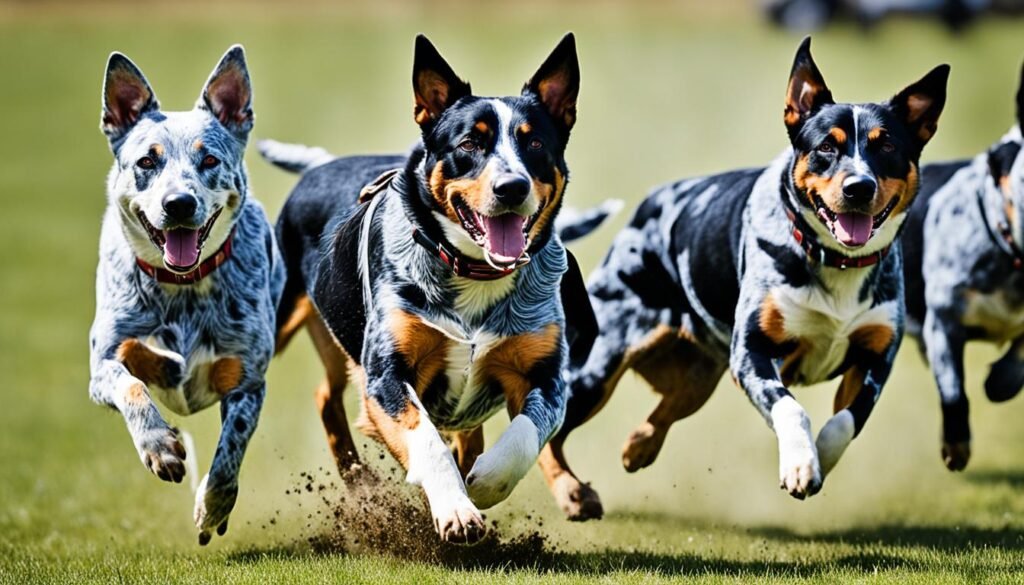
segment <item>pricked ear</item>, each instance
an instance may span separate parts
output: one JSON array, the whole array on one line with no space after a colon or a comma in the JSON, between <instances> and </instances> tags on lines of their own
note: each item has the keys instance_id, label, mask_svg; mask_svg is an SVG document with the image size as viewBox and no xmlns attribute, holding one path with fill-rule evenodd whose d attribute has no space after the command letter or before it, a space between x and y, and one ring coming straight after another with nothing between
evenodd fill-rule
<instances>
[{"instance_id":1,"label":"pricked ear","mask_svg":"<svg viewBox=\"0 0 1024 585\"><path fill-rule=\"evenodd\" d=\"M216 117L224 127L240 138L244 140L253 127L254 115L252 108L252 89L243 47L236 44L229 48L211 74L202 91L197 107L208 111Z\"/></svg>"},{"instance_id":2,"label":"pricked ear","mask_svg":"<svg viewBox=\"0 0 1024 585\"><path fill-rule=\"evenodd\" d=\"M1020 84L1016 98L1017 98L1017 112L1018 124L1023 134L1024 132L1024 64L1022 64Z\"/></svg>"},{"instance_id":3,"label":"pricked ear","mask_svg":"<svg viewBox=\"0 0 1024 585\"><path fill-rule=\"evenodd\" d=\"M784 119L791 140L795 139L803 125L810 116L823 106L834 103L832 95L814 61L810 52L811 37L807 36L803 41L798 49L795 57L787 90Z\"/></svg>"},{"instance_id":4,"label":"pricked ear","mask_svg":"<svg viewBox=\"0 0 1024 585\"><path fill-rule=\"evenodd\" d=\"M471 94L470 85L459 78L433 45L424 35L420 34L415 41L413 74L412 78L415 99L414 118L418 125L425 129L439 118L441 114L457 100Z\"/></svg>"},{"instance_id":5,"label":"pricked ear","mask_svg":"<svg viewBox=\"0 0 1024 585\"><path fill-rule=\"evenodd\" d=\"M935 134L939 117L944 107L946 96L946 90L950 67L944 64L933 69L921 79L907 87L890 100L890 107L905 123L913 136L919 141L919 146L923 147Z\"/></svg>"},{"instance_id":6,"label":"pricked ear","mask_svg":"<svg viewBox=\"0 0 1024 585\"><path fill-rule=\"evenodd\" d=\"M556 121L571 129L576 119L576 110L580 81L580 73L575 41L573 33L567 33L538 70L524 86L523 93L531 93L537 96Z\"/></svg>"},{"instance_id":7,"label":"pricked ear","mask_svg":"<svg viewBox=\"0 0 1024 585\"><path fill-rule=\"evenodd\" d=\"M126 56L115 51L108 59L103 90L103 102L101 116L101 129L108 139L112 147L123 138L145 113L159 109L159 104L152 89L139 68Z\"/></svg>"}]
</instances>

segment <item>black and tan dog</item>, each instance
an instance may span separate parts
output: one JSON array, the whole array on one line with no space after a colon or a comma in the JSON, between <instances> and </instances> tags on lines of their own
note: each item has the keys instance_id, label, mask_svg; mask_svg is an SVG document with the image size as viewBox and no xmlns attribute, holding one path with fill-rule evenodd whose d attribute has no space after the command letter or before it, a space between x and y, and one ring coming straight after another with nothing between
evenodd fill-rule
<instances>
[{"instance_id":1,"label":"black and tan dog","mask_svg":"<svg viewBox=\"0 0 1024 585\"><path fill-rule=\"evenodd\" d=\"M1017 124L989 150L973 159L925 166L922 170L922 193L910 211L904 236L906 291L909 333L918 335L934 373L939 390L943 414L942 457L949 470L962 470L969 461L971 433L968 418L968 401L964 386L964 348L967 341L976 340L1010 344L1004 356L993 364L984 385L987 397L998 403L1015 397L1024 385L1024 253L1021 248L1024 237L1021 215L1024 211L1024 158L1021 154L1021 126L1024 122L1024 69L1017 97Z\"/></svg>"},{"instance_id":2,"label":"black and tan dog","mask_svg":"<svg viewBox=\"0 0 1024 585\"><path fill-rule=\"evenodd\" d=\"M408 471L407 480L423 488L438 532L447 541L476 543L486 531L478 510L503 501L535 461L542 447L564 420L565 394L562 370L567 361L566 321L559 293L571 259L553 229L568 177L564 152L576 115L579 74L574 37L566 36L517 97L475 97L425 37L417 37L413 78L416 120L422 131L422 142L408 155L332 158L322 150L265 141L260 149L275 165L306 172L287 201L278 224L278 236L289 274L279 314L279 350L298 327L308 327L328 374L317 395L332 450L342 470L356 466L358 459L340 398L350 372L363 383L361 429L383 442ZM578 299L566 306L571 322L593 334L593 317L578 268L563 282L576 285ZM504 406L513 421L492 448L484 452L481 424Z\"/></svg>"},{"instance_id":3,"label":"black and tan dog","mask_svg":"<svg viewBox=\"0 0 1024 585\"><path fill-rule=\"evenodd\" d=\"M621 455L626 470L635 471L653 463L673 422L693 414L706 402L727 368L774 431L778 439L780 486L797 499L813 495L869 417L889 373L903 330L901 254L896 238L918 189L918 162L922 149L933 135L944 104L948 66L940 66L884 103L836 104L810 54L808 38L798 50L788 86L784 119L792 145L768 167L681 181L655 190L640 206L629 225L618 235L602 266L592 275L588 288L601 331L586 362L571 364L569 404L565 424L541 455L550 483L564 510L573 518L598 517L602 511L595 493L572 476L561 451L566 435L602 407L625 371L633 368L663 396L655 410L630 436ZM808 415L789 392L789 386L818 383L842 375L833 415L814 440Z\"/></svg>"}]
</instances>

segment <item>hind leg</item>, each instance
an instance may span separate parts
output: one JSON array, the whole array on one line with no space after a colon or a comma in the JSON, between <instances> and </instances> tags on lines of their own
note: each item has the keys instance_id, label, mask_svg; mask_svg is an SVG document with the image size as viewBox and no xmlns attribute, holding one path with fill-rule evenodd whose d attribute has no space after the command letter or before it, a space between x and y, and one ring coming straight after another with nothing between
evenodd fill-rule
<instances>
[{"instance_id":1,"label":"hind leg","mask_svg":"<svg viewBox=\"0 0 1024 585\"><path fill-rule=\"evenodd\" d=\"M451 433L450 440L450 444L452 452L461 475L465 478L469 473L477 459L484 450L484 437L481 425L473 429Z\"/></svg>"},{"instance_id":2,"label":"hind leg","mask_svg":"<svg viewBox=\"0 0 1024 585\"><path fill-rule=\"evenodd\" d=\"M1024 337L1015 340L1011 345L1006 354L993 364L984 385L987 397L994 402L1003 402L1011 399L1016 396L1024 385Z\"/></svg>"},{"instance_id":3,"label":"hind leg","mask_svg":"<svg viewBox=\"0 0 1024 585\"><path fill-rule=\"evenodd\" d=\"M327 436L328 442L339 469L343 475L357 466L360 461L352 435L350 431L343 402L343 393L348 381L348 357L335 342L321 318L314 310L306 320L306 325L326 371L326 377L316 390L316 401Z\"/></svg>"},{"instance_id":4,"label":"hind leg","mask_svg":"<svg viewBox=\"0 0 1024 585\"><path fill-rule=\"evenodd\" d=\"M652 464L660 451L669 429L673 423L691 415L701 408L712 394L725 369L725 365L708 356L689 340L680 337L666 328L665 334L648 350L648 354L637 359L634 368L663 398L646 420L630 434L623 448L622 457L623 467L629 472L634 472Z\"/></svg>"}]
</instances>

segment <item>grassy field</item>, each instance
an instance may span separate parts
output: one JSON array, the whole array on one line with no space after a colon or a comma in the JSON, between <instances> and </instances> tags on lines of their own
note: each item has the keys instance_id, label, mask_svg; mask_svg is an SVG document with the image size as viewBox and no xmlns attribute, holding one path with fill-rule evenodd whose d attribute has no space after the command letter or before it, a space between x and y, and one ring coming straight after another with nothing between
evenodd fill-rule
<instances>
[{"instance_id":1,"label":"grassy field","mask_svg":"<svg viewBox=\"0 0 1024 585\"><path fill-rule=\"evenodd\" d=\"M142 66L166 109L189 108L218 57L231 42L246 44L255 86L256 136L319 144L339 153L400 152L416 139L409 82L413 34L425 31L479 94L514 93L567 29L576 31L583 70L579 121L567 154L573 176L567 200L580 207L614 196L635 204L650 186L681 176L765 163L785 146L781 99L797 38L763 27L751 14L650 5L629 9L609 4L445 4L430 9L383 2L371 8L308 8L299 14L283 5L173 8L136 4L50 8L0 4L0 272L0 582L490 582L499 575L511 582L657 582L686 577L703 582L757 581L1020 582L1024 552L1024 400L998 406L987 403L979 386L996 349L973 346L968 353L975 457L965 474L949 474L939 461L939 411L933 383L915 348L907 344L874 417L816 498L799 503L777 490L774 436L729 381L703 410L674 429L657 464L632 476L620 469L619 450L626 435L654 405L655 398L638 379L627 377L608 408L572 437L568 450L578 472L602 492L608 516L600 522L574 525L562 520L536 471L531 472L509 500L488 513L507 537L538 529L548 536L544 551L511 548L496 560L469 551L463 560L437 563L311 547L306 540L322 534L325 506L317 494L294 494L306 471L323 478L331 463L311 395L322 371L304 337L270 367L268 399L243 468L240 493L228 536L201 550L191 523L192 495L186 486L161 483L141 467L120 417L88 402L87 332L94 307L93 279L109 152L98 127L101 76L107 53L120 49ZM860 102L887 97L941 61L954 65L948 107L926 161L974 155L1003 133L1011 123L1024 31L1021 21L990 21L956 39L930 23L891 22L869 35L844 27L815 35L814 53L836 97ZM273 217L294 179L250 156L251 183ZM219 428L216 408L177 423L195 435L201 469L208 464ZM575 248L586 268L595 266L622 217ZM826 420L834 384L797 391L818 424ZM486 429L492 441L507 421L500 415Z\"/></svg>"}]
</instances>

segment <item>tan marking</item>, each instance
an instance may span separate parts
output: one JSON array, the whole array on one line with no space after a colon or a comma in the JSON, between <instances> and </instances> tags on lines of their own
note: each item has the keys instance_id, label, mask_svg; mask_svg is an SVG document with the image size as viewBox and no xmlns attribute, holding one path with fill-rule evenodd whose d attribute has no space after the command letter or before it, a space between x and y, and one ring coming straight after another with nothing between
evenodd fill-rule
<instances>
[{"instance_id":1,"label":"tan marking","mask_svg":"<svg viewBox=\"0 0 1024 585\"><path fill-rule=\"evenodd\" d=\"M834 397L833 412L836 413L851 406L854 401L861 391L863 387L864 373L859 366L854 365L844 373L841 383Z\"/></svg>"},{"instance_id":2,"label":"tan marking","mask_svg":"<svg viewBox=\"0 0 1024 585\"><path fill-rule=\"evenodd\" d=\"M869 141L875 141L880 139L885 136L885 130L881 127L875 127L870 130L867 135Z\"/></svg>"},{"instance_id":3,"label":"tan marking","mask_svg":"<svg viewBox=\"0 0 1024 585\"><path fill-rule=\"evenodd\" d=\"M532 132L532 127L529 123L525 122L518 127L518 132L524 135L528 134Z\"/></svg>"},{"instance_id":4,"label":"tan marking","mask_svg":"<svg viewBox=\"0 0 1024 585\"><path fill-rule=\"evenodd\" d=\"M211 390L216 393L222 396L239 387L243 372L242 361L237 357L227 357L217 360L211 367L209 373L209 381Z\"/></svg>"},{"instance_id":5,"label":"tan marking","mask_svg":"<svg viewBox=\"0 0 1024 585\"><path fill-rule=\"evenodd\" d=\"M279 354L287 346L294 334L306 324L308 317L313 313L314 308L307 295L303 295L297 301L293 310L287 321L277 332L275 346L275 354Z\"/></svg>"},{"instance_id":6,"label":"tan marking","mask_svg":"<svg viewBox=\"0 0 1024 585\"><path fill-rule=\"evenodd\" d=\"M487 352L479 366L483 379L496 381L502 388L510 414L514 416L520 412L527 396L533 388L527 377L537 363L553 354L558 348L561 337L561 328L553 322L539 331L517 335L505 339Z\"/></svg>"},{"instance_id":7,"label":"tan marking","mask_svg":"<svg viewBox=\"0 0 1024 585\"><path fill-rule=\"evenodd\" d=\"M316 310L310 305L310 315L306 322L307 329L326 371L326 379L316 388L315 399L332 453L340 470L346 471L359 463L359 456L349 428L344 406L343 395L348 379L348 371L358 369L337 342Z\"/></svg>"},{"instance_id":8,"label":"tan marking","mask_svg":"<svg viewBox=\"0 0 1024 585\"><path fill-rule=\"evenodd\" d=\"M422 125L427 122L438 117L449 104L448 101L450 86L437 72L427 70L419 73L416 80L414 95L415 99L414 118L417 124Z\"/></svg>"},{"instance_id":9,"label":"tan marking","mask_svg":"<svg viewBox=\"0 0 1024 585\"><path fill-rule=\"evenodd\" d=\"M197 139L193 144L193 149L198 151L202 149L204 145L204 143L202 139Z\"/></svg>"},{"instance_id":10,"label":"tan marking","mask_svg":"<svg viewBox=\"0 0 1024 585\"><path fill-rule=\"evenodd\" d=\"M363 413L359 425L361 429L375 439L383 442L394 457L403 467L408 468L408 448L405 435L406 431L413 430L419 426L420 416L418 408L407 398L402 410L396 417L390 416L380 405L376 400L367 396L364 384L363 397Z\"/></svg>"},{"instance_id":11,"label":"tan marking","mask_svg":"<svg viewBox=\"0 0 1024 585\"><path fill-rule=\"evenodd\" d=\"M785 328L784 318L780 309L771 294L767 294L763 300L759 314L759 325L763 333L776 344L780 344L792 339L790 335L786 333Z\"/></svg>"},{"instance_id":12,"label":"tan marking","mask_svg":"<svg viewBox=\"0 0 1024 585\"><path fill-rule=\"evenodd\" d=\"M397 309L390 314L389 327L395 342L395 350L402 355L406 363L414 373L414 389L420 397L431 382L444 371L447 364L449 341L441 332L427 325L416 315Z\"/></svg>"},{"instance_id":13,"label":"tan marking","mask_svg":"<svg viewBox=\"0 0 1024 585\"><path fill-rule=\"evenodd\" d=\"M849 338L851 345L862 348L876 354L882 354L889 348L894 336L894 332L891 326L883 324L873 324L860 327L851 334Z\"/></svg>"},{"instance_id":14,"label":"tan marking","mask_svg":"<svg viewBox=\"0 0 1024 585\"><path fill-rule=\"evenodd\" d=\"M840 145L844 145L847 141L847 133L842 129L838 127L834 127L830 129L829 133L832 138Z\"/></svg>"},{"instance_id":15,"label":"tan marking","mask_svg":"<svg viewBox=\"0 0 1024 585\"><path fill-rule=\"evenodd\" d=\"M482 134L490 134L491 130L490 126L484 121L478 121L474 126L475 129Z\"/></svg>"},{"instance_id":16,"label":"tan marking","mask_svg":"<svg viewBox=\"0 0 1024 585\"><path fill-rule=\"evenodd\" d=\"M899 197L899 200L888 217L898 216L909 208L917 193L919 176L917 167L911 163L910 169L906 178L887 178L880 180L878 194L872 211L872 215L878 215L886 208L895 197Z\"/></svg>"},{"instance_id":17,"label":"tan marking","mask_svg":"<svg viewBox=\"0 0 1024 585\"><path fill-rule=\"evenodd\" d=\"M149 397L145 385L141 382L137 381L131 383L126 390L125 395L125 401L129 404L135 406L140 406L149 402Z\"/></svg>"},{"instance_id":18,"label":"tan marking","mask_svg":"<svg viewBox=\"0 0 1024 585\"><path fill-rule=\"evenodd\" d=\"M805 193L809 202L812 207L816 205L815 195L821 198L827 207L834 212L840 209L843 204L842 184L846 176L846 172L840 172L831 177L824 177L813 173L808 170L808 163L809 155L805 154L799 157L794 167L793 176L794 184L800 191Z\"/></svg>"},{"instance_id":19,"label":"tan marking","mask_svg":"<svg viewBox=\"0 0 1024 585\"><path fill-rule=\"evenodd\" d=\"M170 382L167 378L167 358L153 351L144 343L137 339L130 339L121 343L116 353L117 360L122 362L131 374L146 384L154 384L164 388L169 387Z\"/></svg>"},{"instance_id":20,"label":"tan marking","mask_svg":"<svg viewBox=\"0 0 1024 585\"><path fill-rule=\"evenodd\" d=\"M825 86L812 81L807 75L808 71L801 69L792 76L787 91L784 114L784 122L790 127L799 123L803 113L810 110L818 93L826 90Z\"/></svg>"},{"instance_id":21,"label":"tan marking","mask_svg":"<svg viewBox=\"0 0 1024 585\"><path fill-rule=\"evenodd\" d=\"M454 456L461 474L464 478L468 475L477 459L484 449L484 438L482 425L467 431L460 431L452 433L450 438L450 442Z\"/></svg>"},{"instance_id":22,"label":"tan marking","mask_svg":"<svg viewBox=\"0 0 1024 585\"><path fill-rule=\"evenodd\" d=\"M164 146L155 142L150 148L153 153L158 157L163 157L165 152Z\"/></svg>"},{"instance_id":23,"label":"tan marking","mask_svg":"<svg viewBox=\"0 0 1024 585\"><path fill-rule=\"evenodd\" d=\"M565 186L565 178L556 167L554 171L555 183L550 185L533 178L533 192L537 194L539 206L538 216L531 228L528 237L529 242L533 242L538 235L553 221L554 214L563 195Z\"/></svg>"}]
</instances>

